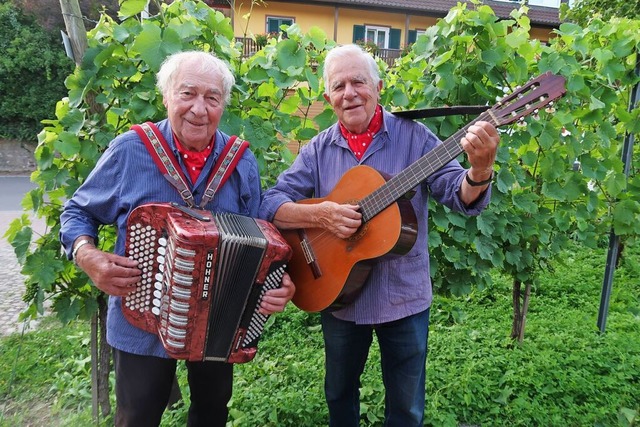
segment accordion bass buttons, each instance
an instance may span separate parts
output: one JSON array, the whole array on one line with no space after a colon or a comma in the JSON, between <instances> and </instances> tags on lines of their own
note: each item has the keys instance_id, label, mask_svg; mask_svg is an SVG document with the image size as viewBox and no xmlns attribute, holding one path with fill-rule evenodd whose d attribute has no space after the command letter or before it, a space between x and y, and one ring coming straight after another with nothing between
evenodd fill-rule
<instances>
[{"instance_id":1,"label":"accordion bass buttons","mask_svg":"<svg viewBox=\"0 0 640 427\"><path fill-rule=\"evenodd\" d=\"M242 343L243 348L261 336L269 316L264 315L257 310L260 304L258 304L247 328L247 333ZM266 276L260 295L259 300L260 302L267 290L278 288L281 282L285 271L286 265L281 266Z\"/></svg>"}]
</instances>

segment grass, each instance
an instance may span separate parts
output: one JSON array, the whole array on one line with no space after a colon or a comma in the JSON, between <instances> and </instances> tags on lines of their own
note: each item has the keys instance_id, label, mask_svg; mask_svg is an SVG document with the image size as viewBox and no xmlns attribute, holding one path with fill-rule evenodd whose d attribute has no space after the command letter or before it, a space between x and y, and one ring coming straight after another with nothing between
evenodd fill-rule
<instances>
[{"instance_id":1,"label":"grass","mask_svg":"<svg viewBox=\"0 0 640 427\"><path fill-rule=\"evenodd\" d=\"M560 257L553 270L544 272L532 294L524 342L519 344L510 339L512 310L510 280L496 273L494 287L459 298L437 296L433 306L427 369L427 426L639 426L640 413L640 248L627 248L615 276L608 315L606 333L600 334L596 326L607 250L576 248ZM113 425L109 417L99 423L91 421L89 325L79 321L63 327L55 319L45 319L36 330L0 339L0 426L72 426ZM323 370L322 340L317 314L306 314L290 305L284 313L273 317L262 338L258 355L253 362L236 366L233 398L231 404L229 426L327 426L327 414L322 392ZM363 378L361 391L362 399L363 426L382 425L384 392L378 367L379 355L374 346ZM162 426L185 426L185 404L165 414ZM186 402L188 397L184 372L180 367L179 377Z\"/></svg>"}]
</instances>

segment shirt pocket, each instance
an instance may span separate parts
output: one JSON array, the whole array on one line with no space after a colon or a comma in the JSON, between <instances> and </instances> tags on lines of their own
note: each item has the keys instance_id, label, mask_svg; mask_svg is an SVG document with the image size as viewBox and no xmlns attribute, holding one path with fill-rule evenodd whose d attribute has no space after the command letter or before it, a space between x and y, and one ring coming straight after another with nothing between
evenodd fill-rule
<instances>
[{"instance_id":1,"label":"shirt pocket","mask_svg":"<svg viewBox=\"0 0 640 427\"><path fill-rule=\"evenodd\" d=\"M415 256L402 256L387 263L389 281L387 285L389 294L389 299L392 304L397 305L417 301L427 300L430 293L429 288L430 286L428 254L422 253Z\"/></svg>"}]
</instances>

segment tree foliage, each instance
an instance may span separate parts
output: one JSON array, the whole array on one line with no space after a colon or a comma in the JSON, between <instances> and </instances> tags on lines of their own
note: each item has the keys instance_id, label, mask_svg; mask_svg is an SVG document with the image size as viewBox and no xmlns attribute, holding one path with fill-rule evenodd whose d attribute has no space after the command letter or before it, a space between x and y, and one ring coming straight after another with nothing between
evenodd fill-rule
<instances>
[{"instance_id":1,"label":"tree foliage","mask_svg":"<svg viewBox=\"0 0 640 427\"><path fill-rule=\"evenodd\" d=\"M52 116L57 101L66 94L64 79L73 69L73 63L66 56L59 34L54 35L45 31L29 16L24 14L10 3L0 3L0 94L0 137L20 139L35 142L37 133L42 129L41 120Z\"/></svg>"},{"instance_id":2,"label":"tree foliage","mask_svg":"<svg viewBox=\"0 0 640 427\"><path fill-rule=\"evenodd\" d=\"M578 0L570 8L567 3L561 3L561 16L565 19L571 20L582 25L587 24L594 16L605 21L615 17L619 18L640 19L640 0Z\"/></svg>"},{"instance_id":3,"label":"tree foliage","mask_svg":"<svg viewBox=\"0 0 640 427\"><path fill-rule=\"evenodd\" d=\"M4 0L11 2L26 14L34 17L43 28L56 34L61 30L65 30L64 18L60 12L61 5L59 0ZM78 2L86 28L93 28L103 12L113 17L117 16L118 7L118 0L78 0Z\"/></svg>"},{"instance_id":4,"label":"tree foliage","mask_svg":"<svg viewBox=\"0 0 640 427\"><path fill-rule=\"evenodd\" d=\"M564 23L548 46L528 37L529 23L525 8L513 13L510 21L498 21L488 6L481 6L476 10L455 9L417 41L412 50L390 74L386 102L406 109L436 104L442 105L493 104L506 90L511 91L531 76L549 71L566 77L567 95L552 107L527 120L525 126L515 126L502 135L491 207L478 218L453 215L441 206L433 206L430 239L433 264L438 271L436 282L440 289L460 294L467 292L473 284L482 286L491 284L490 272L493 267L510 273L516 282L535 283L538 268L546 268L546 261L553 258L570 237L590 246L598 244L611 228L633 240L640 230L637 219L639 213L638 194L640 179L634 172L628 184L621 163L621 148L625 133L638 133L638 107L627 113L630 90L640 80L634 70L638 57L638 21L620 20L605 21L593 20L586 28ZM448 136L465 122L459 117L448 117L429 123L439 135Z\"/></svg>"},{"instance_id":5,"label":"tree foliage","mask_svg":"<svg viewBox=\"0 0 640 427\"><path fill-rule=\"evenodd\" d=\"M432 227L430 234L434 281L439 291L461 294L476 286L491 286L491 269L503 270L517 281L536 284L539 270L571 239L593 246L612 229L632 244L640 233L640 178L633 169L627 181L620 156L625 133L639 134L640 108L628 109L630 89L640 81L635 71L640 43L639 21L593 19L586 27L564 23L547 46L530 37L526 6L513 13L511 20L499 20L488 6L480 5L473 11L460 4L428 31L393 67L384 70L383 103L392 108L406 109L462 104L494 104L496 99L540 73L549 71L566 77L567 95L552 107L526 120L526 124L505 129L499 151L491 206L481 216L470 218L452 214L440 206L431 206ZM162 5L159 14L142 22L137 16L145 2L130 0L122 2L119 22L104 15L89 36L89 46L82 64L65 80L69 95L58 102L54 117L45 122L36 152L38 168L32 177L39 187L28 194L23 207L47 218L50 228L46 235L33 238L28 216L13 222L8 232L26 276L32 315L41 309L44 298L54 299L54 309L63 320L87 316L95 310L96 291L87 280L60 252L58 220L64 199L69 198L86 177L111 139L137 122L160 119L166 115L153 78L164 57L179 50L199 48L212 51L230 63L238 81L220 127L226 132L248 139L259 160L264 185L268 187L293 158L286 147L292 143L303 144L336 119L329 108L310 118L310 105L322 99L322 61L327 50L334 44L319 27L304 33L295 25L287 28L287 39L270 39L265 47L251 58L243 59L229 20L200 2L186 1ZM441 137L447 137L473 118L450 116L427 122ZM101 232L102 249L109 250L113 243L113 228L105 227Z\"/></svg>"}]
</instances>

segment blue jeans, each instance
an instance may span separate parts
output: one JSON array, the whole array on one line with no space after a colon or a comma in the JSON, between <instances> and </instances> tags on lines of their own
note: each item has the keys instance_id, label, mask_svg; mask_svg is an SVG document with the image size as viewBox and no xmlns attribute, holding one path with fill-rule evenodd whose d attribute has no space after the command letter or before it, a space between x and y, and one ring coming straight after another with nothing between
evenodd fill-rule
<instances>
[{"instance_id":1,"label":"blue jeans","mask_svg":"<svg viewBox=\"0 0 640 427\"><path fill-rule=\"evenodd\" d=\"M321 318L325 347L325 394L329 411L329 427L358 427L360 418L359 397L360 378L364 368L375 331L380 347L382 376L385 389L385 427L401 427L422 426L424 418L426 367L429 321L429 309L419 313L396 321L375 325L360 325L335 318L331 313L325 312L321 313Z\"/></svg>"}]
</instances>

